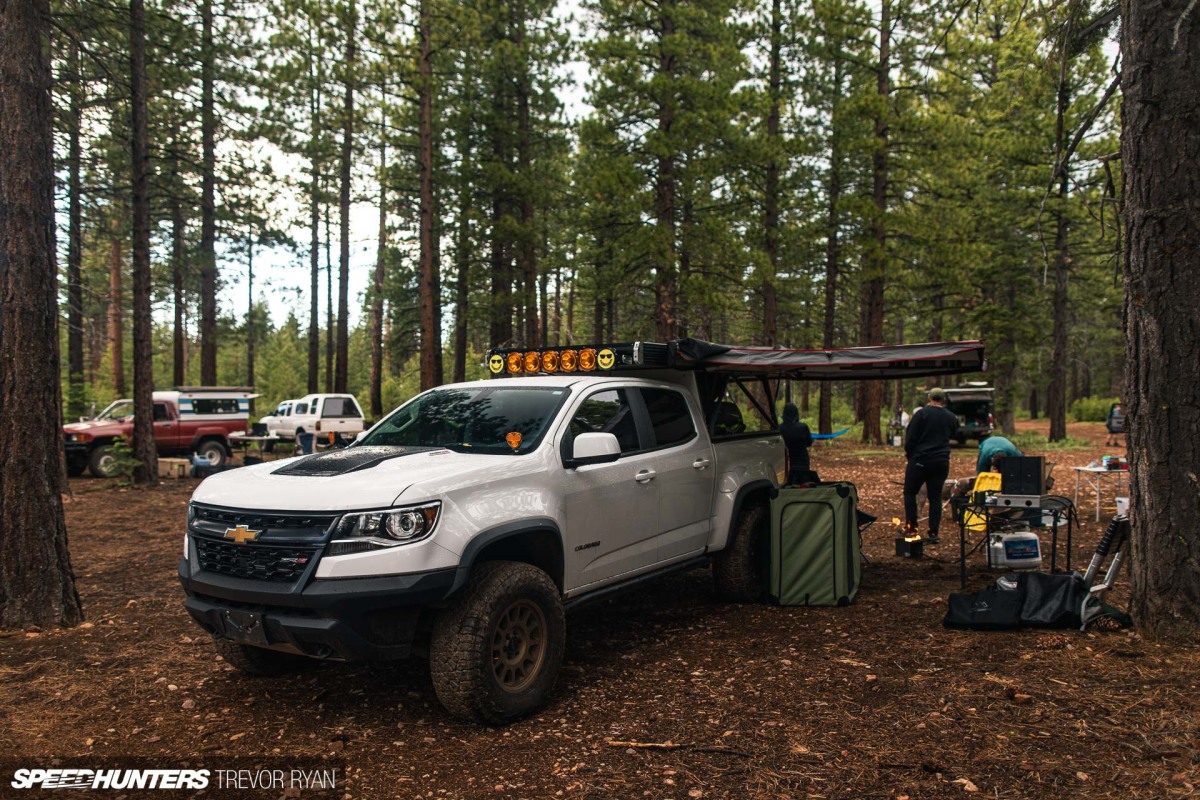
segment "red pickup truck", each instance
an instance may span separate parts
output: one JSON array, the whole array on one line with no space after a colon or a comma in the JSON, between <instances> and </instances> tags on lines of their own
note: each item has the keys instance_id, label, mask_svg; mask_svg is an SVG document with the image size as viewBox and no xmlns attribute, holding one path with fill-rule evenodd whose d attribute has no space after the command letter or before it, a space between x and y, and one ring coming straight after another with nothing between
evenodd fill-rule
<instances>
[{"instance_id":1,"label":"red pickup truck","mask_svg":"<svg viewBox=\"0 0 1200 800\"><path fill-rule=\"evenodd\" d=\"M197 454L205 457L214 465L223 465L231 451L228 435L248 428L249 400L257 396L252 389L241 387L182 387L176 390L153 392L154 435L159 454L164 456ZM123 437L128 444L132 439L133 417L133 400L123 399L113 402L94 419L63 425L68 472L72 476L80 476L86 468L96 477L112 477L115 473L111 446L117 437Z\"/></svg>"}]
</instances>

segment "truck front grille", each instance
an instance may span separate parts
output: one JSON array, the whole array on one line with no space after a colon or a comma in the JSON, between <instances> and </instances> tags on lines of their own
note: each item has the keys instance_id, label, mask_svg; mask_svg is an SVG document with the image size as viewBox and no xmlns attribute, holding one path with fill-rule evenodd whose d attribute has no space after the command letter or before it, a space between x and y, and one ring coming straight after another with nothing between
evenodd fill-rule
<instances>
[{"instance_id":1,"label":"truck front grille","mask_svg":"<svg viewBox=\"0 0 1200 800\"><path fill-rule=\"evenodd\" d=\"M277 513L214 508L195 504L193 508L194 512L192 527L195 532L217 537L223 536L226 530L240 526L261 532L260 538L271 539L321 539L339 516L329 514L297 513Z\"/></svg>"},{"instance_id":2,"label":"truck front grille","mask_svg":"<svg viewBox=\"0 0 1200 800\"><path fill-rule=\"evenodd\" d=\"M277 547L254 544L241 544L193 536L201 570L239 578L282 583L298 581L319 551L309 548Z\"/></svg>"}]
</instances>

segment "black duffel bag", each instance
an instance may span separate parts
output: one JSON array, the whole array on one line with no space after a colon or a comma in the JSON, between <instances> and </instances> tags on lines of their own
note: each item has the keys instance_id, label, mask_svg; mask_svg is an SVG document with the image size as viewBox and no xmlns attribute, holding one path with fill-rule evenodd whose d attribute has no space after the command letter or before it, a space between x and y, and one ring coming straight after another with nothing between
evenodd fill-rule
<instances>
[{"instance_id":1,"label":"black duffel bag","mask_svg":"<svg viewBox=\"0 0 1200 800\"><path fill-rule=\"evenodd\" d=\"M950 595L947 614L944 620L944 627L971 630L1009 630L1027 627L1065 629L1082 629L1084 604L1088 597L1088 588L1079 574L1054 574L1027 572L1016 575L1015 583L1011 578L1003 579L993 586L974 593L959 593Z\"/></svg>"}]
</instances>

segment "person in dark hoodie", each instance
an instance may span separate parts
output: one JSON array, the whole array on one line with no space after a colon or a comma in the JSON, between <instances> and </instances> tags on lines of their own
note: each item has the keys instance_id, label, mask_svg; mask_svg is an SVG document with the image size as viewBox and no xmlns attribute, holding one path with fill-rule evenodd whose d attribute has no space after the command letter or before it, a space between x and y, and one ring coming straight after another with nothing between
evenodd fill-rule
<instances>
[{"instance_id":1,"label":"person in dark hoodie","mask_svg":"<svg viewBox=\"0 0 1200 800\"><path fill-rule=\"evenodd\" d=\"M808 448L814 443L810 428L800 420L797 406L792 403L786 403L783 410L783 421L779 428L787 450L789 462L788 484L793 485L812 482L818 480L816 474L811 472Z\"/></svg>"},{"instance_id":2,"label":"person in dark hoodie","mask_svg":"<svg viewBox=\"0 0 1200 800\"><path fill-rule=\"evenodd\" d=\"M929 507L928 542L938 544L941 518L940 500L944 483L949 473L950 457L950 443L958 431L958 420L955 414L945 408L946 397L943 389L935 388L928 392L929 403L913 414L906 432L905 447L907 462L903 490L903 496L906 520L906 532L911 535L917 533L917 495L922 485L926 487ZM934 504L939 506L935 512Z\"/></svg>"}]
</instances>

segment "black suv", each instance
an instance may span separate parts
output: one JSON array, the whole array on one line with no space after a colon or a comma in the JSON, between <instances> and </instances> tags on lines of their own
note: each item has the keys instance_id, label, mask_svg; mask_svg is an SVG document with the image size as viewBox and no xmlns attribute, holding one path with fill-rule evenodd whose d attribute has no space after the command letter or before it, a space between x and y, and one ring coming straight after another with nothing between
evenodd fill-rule
<instances>
[{"instance_id":1,"label":"black suv","mask_svg":"<svg viewBox=\"0 0 1200 800\"><path fill-rule=\"evenodd\" d=\"M994 389L982 383L968 383L958 387L945 389L946 399L946 407L958 417L959 425L957 441L961 446L969 439L981 441L989 436L994 428Z\"/></svg>"}]
</instances>

